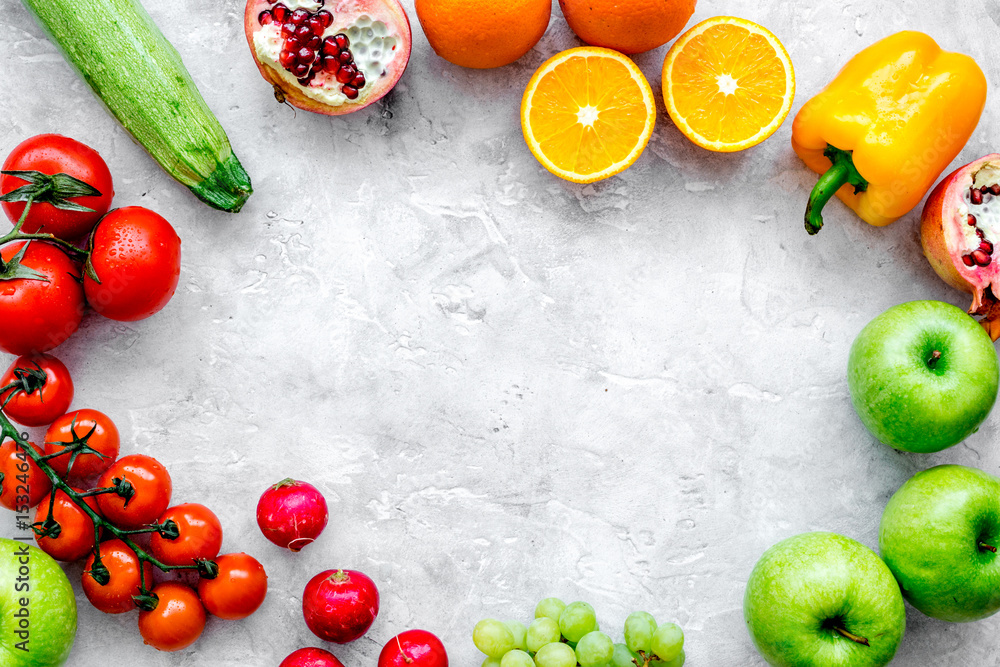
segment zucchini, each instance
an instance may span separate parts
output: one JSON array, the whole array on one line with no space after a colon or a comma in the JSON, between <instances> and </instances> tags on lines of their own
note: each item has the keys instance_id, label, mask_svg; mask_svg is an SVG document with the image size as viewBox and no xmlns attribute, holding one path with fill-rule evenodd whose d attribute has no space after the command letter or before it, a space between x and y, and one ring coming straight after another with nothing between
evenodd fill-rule
<instances>
[{"instance_id":1,"label":"zucchini","mask_svg":"<svg viewBox=\"0 0 1000 667\"><path fill-rule=\"evenodd\" d=\"M214 208L234 212L239 211L252 192L251 180L233 152L226 134L200 94L178 53L162 34L138 0L22 0L116 119L170 175L192 190L196 196Z\"/></svg>"}]
</instances>

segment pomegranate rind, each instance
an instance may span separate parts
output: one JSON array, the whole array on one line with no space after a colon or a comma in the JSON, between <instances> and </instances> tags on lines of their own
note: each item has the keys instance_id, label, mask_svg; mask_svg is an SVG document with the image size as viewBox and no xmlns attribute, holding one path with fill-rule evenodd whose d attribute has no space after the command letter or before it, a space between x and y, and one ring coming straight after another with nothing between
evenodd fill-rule
<instances>
[{"instance_id":1,"label":"pomegranate rind","mask_svg":"<svg viewBox=\"0 0 1000 667\"><path fill-rule=\"evenodd\" d=\"M982 267L966 267L962 260L961 231L965 225L969 209L964 198L976 181L976 177L985 167L1000 167L1000 154L994 153L981 158L952 172L935 187L924 206L921 221L921 242L924 254L939 277L955 289L971 294L973 300L968 312L972 314L983 314L987 288L995 295L1000 295L1000 282L997 269Z\"/></svg>"},{"instance_id":2,"label":"pomegranate rind","mask_svg":"<svg viewBox=\"0 0 1000 667\"><path fill-rule=\"evenodd\" d=\"M398 0L328 0L325 8L334 13L335 19L334 25L339 25L336 18L339 6L346 5L354 12L361 10L386 23L390 23L400 31L401 44L393 59L387 76L368 81L370 91L357 100L338 105L328 105L304 95L299 85L290 84L281 74L268 64L260 61L254 45L254 33L261 28L258 18L261 12L273 8L273 4L263 0L248 0L244 17L245 36L255 63L263 78L273 86L276 98L281 102L286 102L300 109L323 115L336 116L357 112L380 100L393 89L407 68L412 50L412 30L408 15Z\"/></svg>"}]
</instances>

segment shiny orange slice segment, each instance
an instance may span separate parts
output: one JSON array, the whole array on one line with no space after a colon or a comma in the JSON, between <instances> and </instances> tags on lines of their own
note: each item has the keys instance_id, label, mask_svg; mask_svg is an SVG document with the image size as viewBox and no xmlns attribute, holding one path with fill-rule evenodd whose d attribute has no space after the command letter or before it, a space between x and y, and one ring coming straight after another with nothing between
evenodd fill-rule
<instances>
[{"instance_id":1,"label":"shiny orange slice segment","mask_svg":"<svg viewBox=\"0 0 1000 667\"><path fill-rule=\"evenodd\" d=\"M523 97L521 115L522 128L528 147L545 168L557 176L578 183L591 183L619 173L634 163L649 141L656 119L655 102L651 87L637 66L627 57L613 50L596 47L580 47L563 52L546 61L531 78Z\"/></svg>"},{"instance_id":2,"label":"shiny orange slice segment","mask_svg":"<svg viewBox=\"0 0 1000 667\"><path fill-rule=\"evenodd\" d=\"M723 16L706 20L683 34L668 51L663 68L663 92L667 110L678 129L695 144L712 151L731 152L746 149L763 141L775 132L789 114L795 93L795 79L791 60L781 43L771 32L759 25L741 18Z\"/></svg>"}]
</instances>

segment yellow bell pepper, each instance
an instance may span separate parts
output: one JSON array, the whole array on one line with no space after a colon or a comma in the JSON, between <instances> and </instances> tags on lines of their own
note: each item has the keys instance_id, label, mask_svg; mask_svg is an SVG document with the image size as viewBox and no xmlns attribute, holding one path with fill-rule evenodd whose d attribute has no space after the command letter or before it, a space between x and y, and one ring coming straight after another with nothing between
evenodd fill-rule
<instances>
[{"instance_id":1,"label":"yellow bell pepper","mask_svg":"<svg viewBox=\"0 0 1000 667\"><path fill-rule=\"evenodd\" d=\"M932 38L920 32L904 31L890 36L866 48L851 59L831 83L801 108L793 123L792 148L812 170L822 175L812 192L806 214L806 230L813 235L823 226L821 210L834 193L869 224L884 227L916 207L935 180L964 147L979 121L986 101L986 78L971 56L942 51Z\"/></svg>"}]
</instances>

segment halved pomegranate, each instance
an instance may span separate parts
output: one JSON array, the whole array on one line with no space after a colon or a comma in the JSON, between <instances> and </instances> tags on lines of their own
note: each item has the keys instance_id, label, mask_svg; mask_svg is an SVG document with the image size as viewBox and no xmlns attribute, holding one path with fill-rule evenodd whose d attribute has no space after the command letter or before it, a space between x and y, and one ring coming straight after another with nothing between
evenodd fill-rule
<instances>
[{"instance_id":1,"label":"halved pomegranate","mask_svg":"<svg viewBox=\"0 0 1000 667\"><path fill-rule=\"evenodd\" d=\"M274 86L276 98L305 110L328 115L341 115L359 110L380 99L394 87L405 70L410 57L412 38L408 17L397 0L248 0L245 12L245 33L256 63L263 77Z\"/></svg>"},{"instance_id":2,"label":"halved pomegranate","mask_svg":"<svg viewBox=\"0 0 1000 667\"><path fill-rule=\"evenodd\" d=\"M951 173L933 191L924 207L921 226L921 242L925 255L938 275L952 287L973 294L973 300L968 313L982 316L981 322L995 341L1000 335L1000 260L994 245L1000 245L1000 154L995 153L979 159Z\"/></svg>"}]
</instances>

